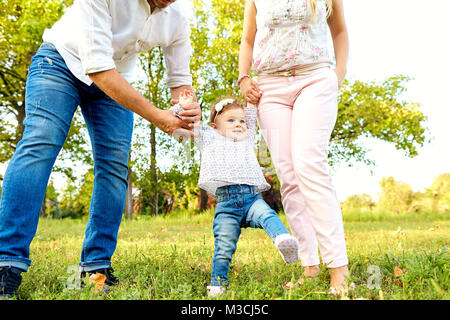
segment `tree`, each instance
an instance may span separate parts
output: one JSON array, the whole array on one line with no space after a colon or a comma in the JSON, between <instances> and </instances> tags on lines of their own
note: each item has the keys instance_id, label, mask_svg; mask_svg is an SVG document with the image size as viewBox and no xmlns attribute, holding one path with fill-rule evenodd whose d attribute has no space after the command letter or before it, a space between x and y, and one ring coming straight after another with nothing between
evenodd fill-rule
<instances>
[{"instance_id":1,"label":"tree","mask_svg":"<svg viewBox=\"0 0 450 320\"><path fill-rule=\"evenodd\" d=\"M94 181L94 173L92 168L82 176L80 185L75 184L71 179L67 179L67 183L65 188L62 193L60 203L59 201L60 210L60 214L59 218L64 218L68 217L73 218L79 218L89 214L89 211Z\"/></svg>"},{"instance_id":2,"label":"tree","mask_svg":"<svg viewBox=\"0 0 450 320\"><path fill-rule=\"evenodd\" d=\"M392 177L384 177L380 182L380 184L382 191L380 195L378 203L378 207L395 213L404 213L411 212L414 208L413 204L416 199L415 194L412 189L410 185L402 182L398 182Z\"/></svg>"},{"instance_id":3,"label":"tree","mask_svg":"<svg viewBox=\"0 0 450 320\"><path fill-rule=\"evenodd\" d=\"M71 4L73 0L51 0L47 1L31 0L1 0L0 21L0 108L1 115L0 122L0 163L8 162L21 138L24 130L25 108L25 89L27 73L32 57L42 42L42 36L44 29L52 26L61 16L67 6ZM92 161L87 143L87 133L84 129L79 110L75 116L66 141L56 163L53 171L61 172L72 179L76 179L72 169L74 161L90 165Z\"/></svg>"},{"instance_id":4,"label":"tree","mask_svg":"<svg viewBox=\"0 0 450 320\"><path fill-rule=\"evenodd\" d=\"M175 167L181 172L189 166L180 155L184 154L183 145L170 136L164 133L157 128L140 117L137 117L135 128L135 135L132 150L132 155L131 164L134 169L133 175L135 183L141 193L141 208L145 213L147 205L151 207L150 213L156 215L161 211L159 207L160 198L159 191L162 190L161 184L162 182L161 176L165 171ZM136 82L138 90L158 108L163 109L168 109L171 105L170 89L165 85L165 74L166 70L163 52L160 47L155 47L149 51L140 55L139 61L143 71L143 80ZM162 163L169 159L172 161L168 166Z\"/></svg>"},{"instance_id":5,"label":"tree","mask_svg":"<svg viewBox=\"0 0 450 320\"><path fill-rule=\"evenodd\" d=\"M345 80L338 99L338 116L336 124L331 136L330 153L330 165L343 161L350 165L355 161L371 165L375 162L368 157L368 149L361 141L361 137L370 137L393 144L397 150L405 151L406 156L413 157L418 155L418 149L427 141L425 123L427 119L420 110L420 104L400 100L402 93L406 91L406 84L411 78L400 75L390 77L381 83L356 81L351 82Z\"/></svg>"},{"instance_id":6,"label":"tree","mask_svg":"<svg viewBox=\"0 0 450 320\"><path fill-rule=\"evenodd\" d=\"M435 178L431 187L427 189L425 193L432 201L432 205L431 209L435 212L442 211L450 212L450 173L446 173L440 175Z\"/></svg>"},{"instance_id":7,"label":"tree","mask_svg":"<svg viewBox=\"0 0 450 320\"><path fill-rule=\"evenodd\" d=\"M0 15L0 110L1 114L0 123L0 163L7 162L12 156L24 132L25 108L25 92L27 73L32 57L42 42L42 36L44 29L52 26L54 22L60 18L67 6L71 4L73 0L53 0L49 1L29 0L1 0L2 9ZM83 124L81 118L81 114L78 110L75 115L65 143L53 169L54 172L61 172L74 181L76 178L72 168L74 162L80 162L85 164L92 165L92 161L87 143L87 131L83 129ZM44 214L47 200L44 199L40 214Z\"/></svg>"},{"instance_id":8,"label":"tree","mask_svg":"<svg viewBox=\"0 0 450 320\"><path fill-rule=\"evenodd\" d=\"M353 195L349 196L343 204L343 210L363 209L368 210L372 210L373 208L376 204L370 195L366 194L355 194L357 195Z\"/></svg>"}]
</instances>

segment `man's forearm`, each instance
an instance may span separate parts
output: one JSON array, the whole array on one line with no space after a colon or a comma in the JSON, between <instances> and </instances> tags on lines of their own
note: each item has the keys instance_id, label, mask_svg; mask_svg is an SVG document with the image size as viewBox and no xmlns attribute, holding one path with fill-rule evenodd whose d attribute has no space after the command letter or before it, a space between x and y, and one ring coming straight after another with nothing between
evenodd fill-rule
<instances>
[{"instance_id":1,"label":"man's forearm","mask_svg":"<svg viewBox=\"0 0 450 320\"><path fill-rule=\"evenodd\" d=\"M96 73L89 74L90 79L106 94L111 98L124 107L136 113L152 123L156 122L159 109L157 108L129 84L123 76L118 73L115 69L112 69Z\"/></svg>"}]
</instances>

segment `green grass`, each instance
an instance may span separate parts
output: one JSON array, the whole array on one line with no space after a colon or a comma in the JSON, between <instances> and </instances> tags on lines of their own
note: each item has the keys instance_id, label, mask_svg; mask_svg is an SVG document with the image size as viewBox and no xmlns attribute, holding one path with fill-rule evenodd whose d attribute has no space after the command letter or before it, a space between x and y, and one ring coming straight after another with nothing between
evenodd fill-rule
<instances>
[{"instance_id":1,"label":"green grass","mask_svg":"<svg viewBox=\"0 0 450 320\"><path fill-rule=\"evenodd\" d=\"M138 217L131 221L124 220L120 227L118 245L112 262L115 273L122 282L109 294L96 293L89 287L81 289L69 289L75 274L71 268L78 265L86 220L61 220L41 219L36 236L31 246L32 265L24 277L19 293L19 299L152 299L209 299L206 293L206 287L209 283L213 244L212 225L213 212L193 215L187 211L180 211L165 217ZM450 215L437 213L398 215L384 213L350 212L344 214L347 247L350 263L350 280L356 287L349 295L349 299L383 299L390 300L443 299L448 300L450 296L448 292L450 285L448 244L449 246ZM329 281L325 266L316 281L291 290L282 289L285 283L297 281L303 270L300 264L285 265L264 230L244 229L234 256L229 274L230 283L226 294L219 299L337 299L328 295ZM370 285L374 276L367 270L373 264L380 273L381 287L377 289ZM398 279L394 278L395 266L408 271ZM282 220L286 223L286 217L281 213Z\"/></svg>"}]
</instances>

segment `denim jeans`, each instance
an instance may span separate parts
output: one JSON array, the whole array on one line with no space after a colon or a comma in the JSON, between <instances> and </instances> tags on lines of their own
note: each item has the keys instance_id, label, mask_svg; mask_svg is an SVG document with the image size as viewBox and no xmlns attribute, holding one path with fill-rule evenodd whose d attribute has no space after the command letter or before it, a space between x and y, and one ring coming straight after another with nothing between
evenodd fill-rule
<instances>
[{"instance_id":1,"label":"denim jeans","mask_svg":"<svg viewBox=\"0 0 450 320\"><path fill-rule=\"evenodd\" d=\"M116 247L117 235L123 212L127 185L128 160L133 126L133 113L115 102L93 84L89 86L78 80L68 69L63 59L51 43L43 43L32 59L27 79L25 105L26 117L24 122L25 130L5 173L0 204L0 266L14 266L26 271L30 265L29 246L36 233L40 211L51 171L57 156L65 142L75 110L80 106L90 137L94 162L94 183L89 214L81 256L80 266L83 272L110 266L112 256Z\"/></svg>"},{"instance_id":2,"label":"denim jeans","mask_svg":"<svg viewBox=\"0 0 450 320\"><path fill-rule=\"evenodd\" d=\"M211 286L223 286L228 284L228 272L230 263L235 250L241 232L241 228L263 228L272 240L273 242L277 236L283 234L289 234L289 232L274 210L264 201L260 193L255 190L255 187L246 185L232 185L223 187L217 189L216 194L217 203L213 225L213 232L215 239L215 247L212 265L211 282Z\"/></svg>"}]
</instances>

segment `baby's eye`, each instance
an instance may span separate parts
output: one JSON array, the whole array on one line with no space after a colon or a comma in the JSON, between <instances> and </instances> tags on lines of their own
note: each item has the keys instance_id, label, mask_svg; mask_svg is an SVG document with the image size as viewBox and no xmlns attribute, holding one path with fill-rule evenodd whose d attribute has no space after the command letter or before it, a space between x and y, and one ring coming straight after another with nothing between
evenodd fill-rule
<instances>
[{"instance_id":1,"label":"baby's eye","mask_svg":"<svg viewBox=\"0 0 450 320\"><path fill-rule=\"evenodd\" d=\"M234 120L233 119L229 119L228 122L233 122Z\"/></svg>"},{"instance_id":2,"label":"baby's eye","mask_svg":"<svg viewBox=\"0 0 450 320\"><path fill-rule=\"evenodd\" d=\"M245 124L245 120L241 120L240 122L241 124Z\"/></svg>"}]
</instances>

